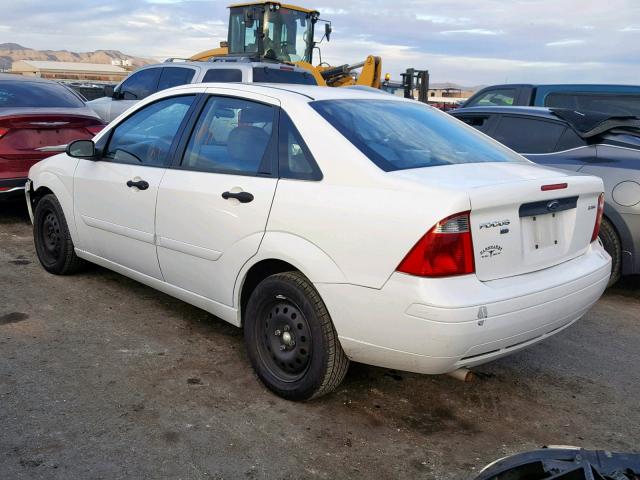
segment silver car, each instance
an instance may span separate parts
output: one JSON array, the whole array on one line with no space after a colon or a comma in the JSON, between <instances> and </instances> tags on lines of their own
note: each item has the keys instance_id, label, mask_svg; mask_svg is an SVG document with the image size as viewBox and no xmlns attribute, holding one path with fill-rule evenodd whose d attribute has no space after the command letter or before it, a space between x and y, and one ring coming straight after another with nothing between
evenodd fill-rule
<instances>
[{"instance_id":1,"label":"silver car","mask_svg":"<svg viewBox=\"0 0 640 480\"><path fill-rule=\"evenodd\" d=\"M105 90L106 96L86 103L93 110L106 122L110 122L139 101L158 91L185 84L214 82L273 83L303 84L316 85L316 81L310 72L299 67L274 63L255 62L246 57L223 57L209 62L195 61L177 61L170 59L163 63L146 66L134 72L113 89Z\"/></svg>"}]
</instances>

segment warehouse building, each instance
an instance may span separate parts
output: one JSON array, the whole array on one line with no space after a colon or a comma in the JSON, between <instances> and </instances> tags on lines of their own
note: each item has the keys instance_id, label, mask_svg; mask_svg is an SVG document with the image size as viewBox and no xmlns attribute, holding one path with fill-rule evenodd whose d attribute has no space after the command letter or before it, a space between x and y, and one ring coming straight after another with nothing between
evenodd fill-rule
<instances>
[{"instance_id":1,"label":"warehouse building","mask_svg":"<svg viewBox=\"0 0 640 480\"><path fill-rule=\"evenodd\" d=\"M98 82L115 83L119 82L127 76L129 72L120 66L115 65L72 62L44 61L21 60L12 63L11 73L27 76L33 76L60 81L87 82Z\"/></svg>"}]
</instances>

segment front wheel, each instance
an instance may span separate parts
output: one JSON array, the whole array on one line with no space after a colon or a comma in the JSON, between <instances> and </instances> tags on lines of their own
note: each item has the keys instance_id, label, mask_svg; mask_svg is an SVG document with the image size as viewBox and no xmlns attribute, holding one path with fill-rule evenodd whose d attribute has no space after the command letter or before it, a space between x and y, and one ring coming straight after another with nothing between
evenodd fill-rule
<instances>
[{"instance_id":1,"label":"front wheel","mask_svg":"<svg viewBox=\"0 0 640 480\"><path fill-rule=\"evenodd\" d=\"M616 283L621 277L622 261L622 250L620 241L613 225L604 217L600 227L599 236L604 248L612 258L612 270L610 279L608 285L609 287Z\"/></svg>"},{"instance_id":2,"label":"front wheel","mask_svg":"<svg viewBox=\"0 0 640 480\"><path fill-rule=\"evenodd\" d=\"M254 369L261 380L270 390L284 398L292 400L306 400L326 394L333 390L341 383L348 369L349 361L342 349L332 322L323 301L311 283L300 272L286 272L270 276L258 285L249 298L244 319L244 335L248 354Z\"/></svg>"},{"instance_id":3,"label":"front wheel","mask_svg":"<svg viewBox=\"0 0 640 480\"><path fill-rule=\"evenodd\" d=\"M59 275L66 275L78 272L86 263L75 254L74 247L62 208L54 194L47 194L38 201L34 214L34 241L37 255L42 265L48 272Z\"/></svg>"}]
</instances>

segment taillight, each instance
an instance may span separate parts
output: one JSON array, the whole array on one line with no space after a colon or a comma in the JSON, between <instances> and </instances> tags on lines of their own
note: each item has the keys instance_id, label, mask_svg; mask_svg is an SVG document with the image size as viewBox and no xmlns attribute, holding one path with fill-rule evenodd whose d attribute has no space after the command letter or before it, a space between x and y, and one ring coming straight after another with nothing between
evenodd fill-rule
<instances>
[{"instance_id":1,"label":"taillight","mask_svg":"<svg viewBox=\"0 0 640 480\"><path fill-rule=\"evenodd\" d=\"M448 217L438 222L420 239L397 267L397 271L413 275L425 277L440 277L470 274L475 272L472 238L470 228L469 212L463 212Z\"/></svg>"},{"instance_id":2,"label":"taillight","mask_svg":"<svg viewBox=\"0 0 640 480\"><path fill-rule=\"evenodd\" d=\"M9 129L4 127L0 127L0 138L1 138L9 132Z\"/></svg>"},{"instance_id":3,"label":"taillight","mask_svg":"<svg viewBox=\"0 0 640 480\"><path fill-rule=\"evenodd\" d=\"M594 242L598 237L601 224L603 215L604 207L605 200L604 193L600 193L598 200L597 211L595 223L591 239L591 242Z\"/></svg>"},{"instance_id":4,"label":"taillight","mask_svg":"<svg viewBox=\"0 0 640 480\"><path fill-rule=\"evenodd\" d=\"M93 126L88 126L84 128L91 133L93 135L95 135L101 131L105 126L106 125L91 125Z\"/></svg>"}]
</instances>

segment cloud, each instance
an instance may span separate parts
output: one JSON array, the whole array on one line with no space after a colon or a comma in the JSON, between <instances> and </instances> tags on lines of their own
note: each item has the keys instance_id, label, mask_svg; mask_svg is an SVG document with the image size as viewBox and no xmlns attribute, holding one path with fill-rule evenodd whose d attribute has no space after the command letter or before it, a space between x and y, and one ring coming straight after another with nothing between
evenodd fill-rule
<instances>
[{"instance_id":1,"label":"cloud","mask_svg":"<svg viewBox=\"0 0 640 480\"><path fill-rule=\"evenodd\" d=\"M408 67L430 70L432 81L453 81L467 85L509 82L592 82L637 83L640 76L640 42L634 41L634 32L640 31L640 0L608 0L604 2L585 2L581 0L520 0L509 2L502 0L397 0L390 2L383 0L300 0L300 4L320 11L322 17L333 22L331 41L321 43L323 60L335 65L360 62L369 54L383 56L383 72L390 72L395 79ZM116 49L134 55L157 58L190 56L197 52L217 47L227 36L228 0L58 0L47 2L40 0L19 0L3 4L0 31L0 42L13 42L39 49L65 49L73 51Z\"/></svg>"},{"instance_id":2,"label":"cloud","mask_svg":"<svg viewBox=\"0 0 640 480\"><path fill-rule=\"evenodd\" d=\"M441 34L448 35L460 34L469 35L501 35L505 32L501 30L492 30L475 28L473 29L452 30L440 31Z\"/></svg>"},{"instance_id":3,"label":"cloud","mask_svg":"<svg viewBox=\"0 0 640 480\"><path fill-rule=\"evenodd\" d=\"M568 46L580 45L585 43L585 40L581 39L564 39L566 40L562 40L550 42L545 44L547 47Z\"/></svg>"}]
</instances>

